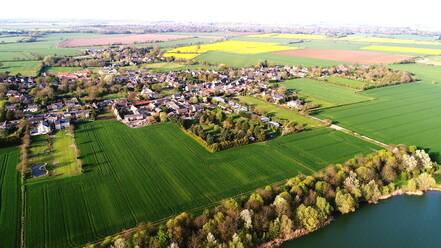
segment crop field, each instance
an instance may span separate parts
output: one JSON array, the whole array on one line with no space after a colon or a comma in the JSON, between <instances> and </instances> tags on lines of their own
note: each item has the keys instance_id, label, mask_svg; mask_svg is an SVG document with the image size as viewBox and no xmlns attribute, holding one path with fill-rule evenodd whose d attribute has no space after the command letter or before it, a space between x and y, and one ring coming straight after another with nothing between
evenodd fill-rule
<instances>
[{"instance_id":1,"label":"crop field","mask_svg":"<svg viewBox=\"0 0 441 248\"><path fill-rule=\"evenodd\" d=\"M257 34L255 35L250 35L247 37L258 38L268 38L287 39L308 40L319 40L328 38L324 35L312 34Z\"/></svg>"},{"instance_id":2,"label":"crop field","mask_svg":"<svg viewBox=\"0 0 441 248\"><path fill-rule=\"evenodd\" d=\"M411 56L402 55L398 55L376 52L361 51L341 50L327 49L305 48L306 49L289 50L276 52L276 54L285 56L313 58L318 59L339 61L347 63L370 64L386 64L398 62L407 59Z\"/></svg>"},{"instance_id":3,"label":"crop field","mask_svg":"<svg viewBox=\"0 0 441 248\"><path fill-rule=\"evenodd\" d=\"M196 212L213 205L221 199L246 193L268 184L277 182L301 173L309 174L322 168L330 162L344 161L356 154L369 152L378 148L371 144L340 132L325 128L320 128L293 135L281 137L268 142L249 145L216 153L210 153L171 123L151 126L137 129L130 129L118 122L111 120L90 122L80 125L76 131L76 137L84 164L84 174L64 179L26 185L26 247L62 247L77 246L134 226L141 222L156 221L184 210Z\"/></svg>"},{"instance_id":4,"label":"crop field","mask_svg":"<svg viewBox=\"0 0 441 248\"><path fill-rule=\"evenodd\" d=\"M229 53L248 54L252 54L265 53L277 51L295 49L295 47L288 46L282 45L275 43L261 42L241 41L237 41L229 40L231 41L226 41L208 44L197 45L181 47L170 50L165 53L164 56L169 57L175 56L173 57L180 59L192 59L196 57L209 51L220 51Z\"/></svg>"},{"instance_id":5,"label":"crop field","mask_svg":"<svg viewBox=\"0 0 441 248\"><path fill-rule=\"evenodd\" d=\"M212 64L224 64L235 67L239 67L254 66L261 62L267 60L270 64L279 65L295 65L314 66L316 65L329 66L341 64L341 62L329 60L324 60L311 58L299 57L293 57L278 55L272 53L252 54L245 54L229 53L217 51L211 51L198 56L194 59L197 61L204 62L204 61L208 62Z\"/></svg>"},{"instance_id":6,"label":"crop field","mask_svg":"<svg viewBox=\"0 0 441 248\"><path fill-rule=\"evenodd\" d=\"M367 85L367 83L362 81L355 80L344 78L331 76L333 77L331 77L326 78L326 82L338 85L355 89L363 89L363 87Z\"/></svg>"},{"instance_id":7,"label":"crop field","mask_svg":"<svg viewBox=\"0 0 441 248\"><path fill-rule=\"evenodd\" d=\"M358 104L330 109L326 109L318 114L321 118L329 118L336 121L342 126L360 133L387 143L396 143L413 144L425 148L430 148L432 153L438 161L441 161L440 155L441 151L441 113L441 86L440 82L441 74L441 68L435 66L416 64L411 64L407 65L394 65L392 68L406 70L415 73L422 81L417 83L382 88L365 91L363 94L367 96L376 98L376 100Z\"/></svg>"},{"instance_id":8,"label":"crop field","mask_svg":"<svg viewBox=\"0 0 441 248\"><path fill-rule=\"evenodd\" d=\"M1 247L19 247L19 237L21 205L19 174L17 171L16 167L19 161L19 152L17 148L1 148L0 151L0 235L1 239L0 244Z\"/></svg>"},{"instance_id":9,"label":"crop field","mask_svg":"<svg viewBox=\"0 0 441 248\"><path fill-rule=\"evenodd\" d=\"M295 79L293 80L289 80L283 83L284 86L289 89L295 89L299 94L307 99L319 104L323 107L332 107L334 106L350 104L372 100L373 98L357 93L354 89L343 86L338 85L324 81L320 81L311 79Z\"/></svg>"},{"instance_id":10,"label":"crop field","mask_svg":"<svg viewBox=\"0 0 441 248\"><path fill-rule=\"evenodd\" d=\"M441 42L437 41L423 40L396 38L381 37L365 36L360 36L354 35L356 36L350 36L341 38L338 40L346 40L344 41L358 42L376 43L383 44L397 44L416 45L428 45L441 46Z\"/></svg>"},{"instance_id":11,"label":"crop field","mask_svg":"<svg viewBox=\"0 0 441 248\"><path fill-rule=\"evenodd\" d=\"M441 49L429 48L413 47L393 46L383 46L371 45L373 46L368 46L361 48L364 50L379 51L383 52L400 53L416 54L433 55L441 55Z\"/></svg>"},{"instance_id":12,"label":"crop field","mask_svg":"<svg viewBox=\"0 0 441 248\"><path fill-rule=\"evenodd\" d=\"M36 76L39 72L41 68L41 62L39 61L10 61L6 62L0 62L3 65L0 67L0 71L3 72L9 71L10 73L14 75L19 73L24 76Z\"/></svg>"},{"instance_id":13,"label":"crop field","mask_svg":"<svg viewBox=\"0 0 441 248\"><path fill-rule=\"evenodd\" d=\"M250 105L254 105L255 108L261 111L267 112L273 114L276 119L284 119L295 122L300 123L306 124L306 127L310 128L311 127L315 127L320 126L320 123L304 116L300 114L295 110L287 109L289 108L284 108L257 98L252 96L238 96L240 101Z\"/></svg>"},{"instance_id":14,"label":"crop field","mask_svg":"<svg viewBox=\"0 0 441 248\"><path fill-rule=\"evenodd\" d=\"M67 72L65 73L74 73L85 69L81 67L49 67L45 69L45 70L46 73L55 74ZM87 70L96 71L97 71L101 68L97 67L87 67Z\"/></svg>"},{"instance_id":15,"label":"crop field","mask_svg":"<svg viewBox=\"0 0 441 248\"><path fill-rule=\"evenodd\" d=\"M100 37L90 38L76 38L64 40L64 41L59 43L59 47L67 48L68 47L79 47L102 46L106 46L116 44L126 44L124 45L139 43L153 42L170 41L175 40L186 39L190 37L184 35L162 34L140 34L138 35L109 35Z\"/></svg>"}]
</instances>

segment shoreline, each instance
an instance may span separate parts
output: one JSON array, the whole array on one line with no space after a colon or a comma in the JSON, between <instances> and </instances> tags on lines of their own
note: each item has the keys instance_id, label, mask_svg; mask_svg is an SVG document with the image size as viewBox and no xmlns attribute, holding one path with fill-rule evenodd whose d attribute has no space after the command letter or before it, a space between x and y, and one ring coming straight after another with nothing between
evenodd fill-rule
<instances>
[{"instance_id":1,"label":"shoreline","mask_svg":"<svg viewBox=\"0 0 441 248\"><path fill-rule=\"evenodd\" d=\"M278 238L264 243L258 246L258 248L268 248L279 247L288 241L297 239L303 236L310 234L323 228L327 226L337 219L334 215L327 219L327 220L320 224L318 228L312 231L308 231L303 228L294 230L284 238ZM376 205L381 201L389 199L396 196L406 195L413 196L423 196L427 192L441 192L441 185L437 184L435 187L431 187L425 191L420 190L412 191L403 191L402 189L396 190L390 193L379 198L378 202L368 202L369 205Z\"/></svg>"}]
</instances>

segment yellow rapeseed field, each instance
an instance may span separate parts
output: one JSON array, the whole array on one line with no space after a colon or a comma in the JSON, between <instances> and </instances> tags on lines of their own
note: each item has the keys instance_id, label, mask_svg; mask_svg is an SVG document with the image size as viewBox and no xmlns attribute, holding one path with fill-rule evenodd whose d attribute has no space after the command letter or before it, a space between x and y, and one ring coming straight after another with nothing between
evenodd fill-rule
<instances>
[{"instance_id":1,"label":"yellow rapeseed field","mask_svg":"<svg viewBox=\"0 0 441 248\"><path fill-rule=\"evenodd\" d=\"M441 53L441 49L420 48L412 47L391 46L377 46L373 45L371 46L367 46L360 49L366 50L379 51L389 52L404 53L420 54L435 55L440 55Z\"/></svg>"},{"instance_id":2,"label":"yellow rapeseed field","mask_svg":"<svg viewBox=\"0 0 441 248\"><path fill-rule=\"evenodd\" d=\"M272 38L289 39L316 40L320 40L328 38L324 35L314 34L258 34L256 35L251 35L247 37L256 38Z\"/></svg>"},{"instance_id":3,"label":"yellow rapeseed field","mask_svg":"<svg viewBox=\"0 0 441 248\"><path fill-rule=\"evenodd\" d=\"M209 44L195 45L176 48L166 52L164 55L166 57L173 57L180 59L185 59L189 60L194 58L201 54L205 53L209 51L219 51L231 53L248 54L254 54L272 52L284 50L297 49L294 47L281 45L276 43L262 42L236 41L225 41Z\"/></svg>"}]
</instances>

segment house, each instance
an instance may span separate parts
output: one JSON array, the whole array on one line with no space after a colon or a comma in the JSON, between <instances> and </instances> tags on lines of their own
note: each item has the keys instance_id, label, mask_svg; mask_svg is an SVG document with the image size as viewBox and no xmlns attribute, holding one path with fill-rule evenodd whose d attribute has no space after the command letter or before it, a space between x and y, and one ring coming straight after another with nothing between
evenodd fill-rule
<instances>
[{"instance_id":1,"label":"house","mask_svg":"<svg viewBox=\"0 0 441 248\"><path fill-rule=\"evenodd\" d=\"M70 125L70 124L69 120L65 119L60 119L62 120L58 120L54 122L55 128L57 130L65 129L69 127Z\"/></svg>"},{"instance_id":2,"label":"house","mask_svg":"<svg viewBox=\"0 0 441 248\"><path fill-rule=\"evenodd\" d=\"M38 105L34 104L30 105L29 104L25 110L24 108L24 112L27 112L34 113L38 111Z\"/></svg>"},{"instance_id":3,"label":"house","mask_svg":"<svg viewBox=\"0 0 441 248\"><path fill-rule=\"evenodd\" d=\"M301 109L303 106L301 101L297 99L298 100L292 100L287 102L287 106L290 108L292 108Z\"/></svg>"},{"instance_id":4,"label":"house","mask_svg":"<svg viewBox=\"0 0 441 248\"><path fill-rule=\"evenodd\" d=\"M41 121L38 125L36 129L31 130L31 135L33 136L38 135L42 135L47 134L51 132L51 128L50 128L48 123L46 122Z\"/></svg>"}]
</instances>

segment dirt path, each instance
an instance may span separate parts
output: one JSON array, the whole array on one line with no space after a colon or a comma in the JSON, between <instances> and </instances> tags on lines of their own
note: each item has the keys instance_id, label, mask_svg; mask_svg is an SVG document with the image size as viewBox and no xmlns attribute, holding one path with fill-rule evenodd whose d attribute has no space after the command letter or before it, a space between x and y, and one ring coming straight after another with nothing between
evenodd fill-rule
<instances>
[{"instance_id":1,"label":"dirt path","mask_svg":"<svg viewBox=\"0 0 441 248\"><path fill-rule=\"evenodd\" d=\"M339 131L366 141L384 148L387 148L388 146L388 145L382 142L366 136L364 135L362 135L353 131L337 125L333 124L332 124L328 127L330 128ZM306 116L312 119L313 119L322 123L325 123L324 120L318 118L310 115L308 115Z\"/></svg>"}]
</instances>

